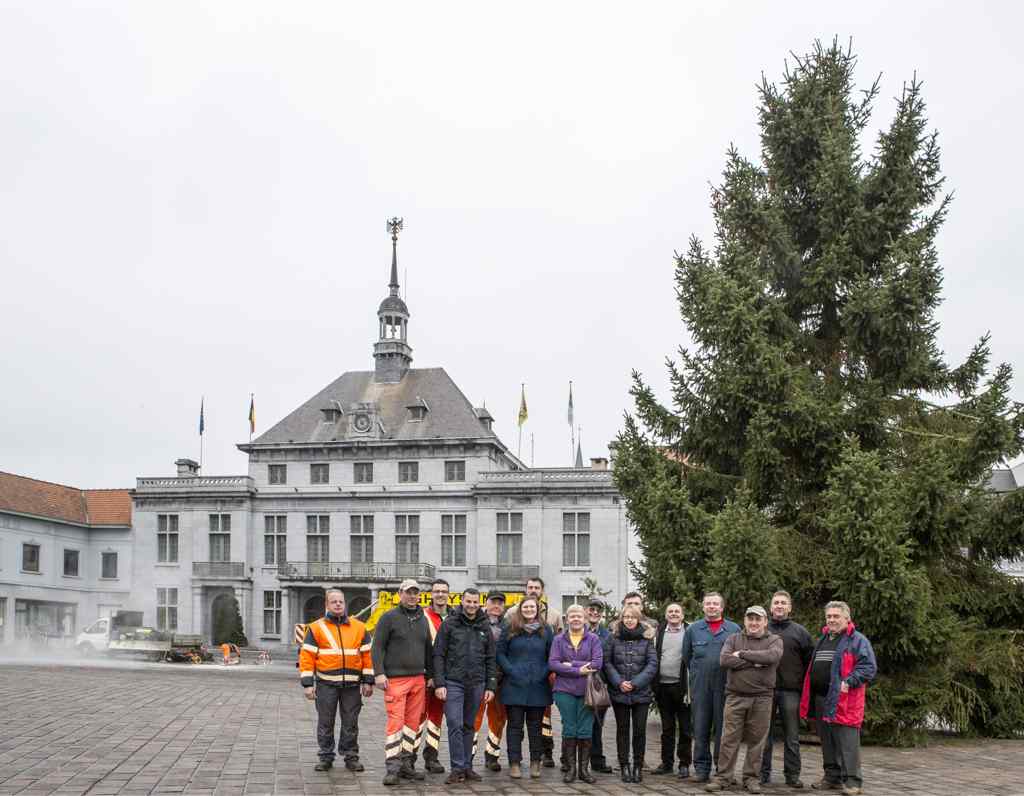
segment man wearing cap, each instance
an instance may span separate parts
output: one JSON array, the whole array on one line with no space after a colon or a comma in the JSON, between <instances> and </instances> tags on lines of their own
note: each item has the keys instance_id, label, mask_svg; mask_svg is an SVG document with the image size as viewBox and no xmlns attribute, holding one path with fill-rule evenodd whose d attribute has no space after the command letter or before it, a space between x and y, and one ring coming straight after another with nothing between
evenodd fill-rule
<instances>
[{"instance_id":1,"label":"man wearing cap","mask_svg":"<svg viewBox=\"0 0 1024 796\"><path fill-rule=\"evenodd\" d=\"M612 773L613 769L608 765L607 760L603 752L603 729L608 707L595 709L590 756L591 771L598 773ZM597 597L591 597L586 605L586 627L600 638L603 646L606 642L610 633L604 622L605 603Z\"/></svg>"},{"instance_id":2,"label":"man wearing cap","mask_svg":"<svg viewBox=\"0 0 1024 796\"><path fill-rule=\"evenodd\" d=\"M714 780L705 786L706 791L713 792L731 788L740 745L745 742L747 749L742 775L742 785L749 793L761 793L759 773L765 740L771 721L771 711L778 665L783 653L783 642L781 637L767 632L767 612L762 606L754 605L746 608L743 631L727 638L720 653L720 666L727 671L726 698L718 771Z\"/></svg>"},{"instance_id":3,"label":"man wearing cap","mask_svg":"<svg viewBox=\"0 0 1024 796\"><path fill-rule=\"evenodd\" d=\"M484 756L486 769L497 772L501 770L500 759L502 738L507 719L507 714L500 698L502 675L501 669L497 669L497 690L493 699L488 702L481 702L474 724L473 756L475 756L479 733L486 715L488 727ZM496 591L488 594L485 606L485 612L489 629L496 647L505 624L504 618L506 601L505 593Z\"/></svg>"},{"instance_id":4,"label":"man wearing cap","mask_svg":"<svg viewBox=\"0 0 1024 796\"><path fill-rule=\"evenodd\" d=\"M402 779L423 780L424 774L414 769L414 754L425 703L425 692L432 679L432 645L429 623L419 604L419 583L408 578L399 585L400 604L382 615L376 626L371 651L376 686L383 690L387 717L385 748L386 773L382 784L395 785Z\"/></svg>"},{"instance_id":5,"label":"man wearing cap","mask_svg":"<svg viewBox=\"0 0 1024 796\"><path fill-rule=\"evenodd\" d=\"M417 749L423 748L424 767L428 773L444 773L445 769L438 758L444 711L444 703L435 696L433 688L427 690L423 717L417 739ZM449 613L450 584L442 578L435 578L431 585L430 603L424 611L429 624L432 644L444 619Z\"/></svg>"}]
</instances>

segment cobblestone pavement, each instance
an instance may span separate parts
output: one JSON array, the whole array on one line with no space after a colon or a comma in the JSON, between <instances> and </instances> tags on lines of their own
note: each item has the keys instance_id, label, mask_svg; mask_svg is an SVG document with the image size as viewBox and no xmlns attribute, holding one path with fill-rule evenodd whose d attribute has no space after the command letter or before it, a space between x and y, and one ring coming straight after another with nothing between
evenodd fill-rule
<instances>
[{"instance_id":1,"label":"cobblestone pavement","mask_svg":"<svg viewBox=\"0 0 1024 796\"><path fill-rule=\"evenodd\" d=\"M180 793L237 796L261 794L364 794L429 792L486 793L623 794L627 793L700 794L699 786L673 778L647 776L642 785L623 785L617 775L599 775L598 785L562 785L558 770L544 769L541 780L514 782L503 772L483 772L483 782L446 788L438 775L423 784L384 788L382 747L383 709L379 694L365 704L361 724L361 743L366 772L358 776L339 767L324 773L315 772L314 707L302 697L293 668L283 664L260 668L144 664L134 667L0 665L0 795ZM935 794L939 796L968 796L972 794L1024 794L1024 742L949 742L915 750L864 749L865 791L870 794ZM818 747L804 745L804 781L809 785L821 772ZM659 726L655 717L649 726L648 766L657 765ZM614 720L609 716L605 745L613 744ZM790 789L773 785L766 793L793 793Z\"/></svg>"}]
</instances>

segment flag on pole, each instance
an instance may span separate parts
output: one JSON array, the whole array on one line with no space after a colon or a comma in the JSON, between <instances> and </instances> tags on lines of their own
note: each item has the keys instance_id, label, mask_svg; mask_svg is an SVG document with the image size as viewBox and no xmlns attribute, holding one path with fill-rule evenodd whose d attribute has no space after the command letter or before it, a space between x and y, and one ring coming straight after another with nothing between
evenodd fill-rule
<instances>
[{"instance_id":1,"label":"flag on pole","mask_svg":"<svg viewBox=\"0 0 1024 796\"><path fill-rule=\"evenodd\" d=\"M249 422L250 426L250 436L255 430L255 417L254 398L254 394L251 394L251 399L248 417Z\"/></svg>"},{"instance_id":2,"label":"flag on pole","mask_svg":"<svg viewBox=\"0 0 1024 796\"><path fill-rule=\"evenodd\" d=\"M572 380L569 383L569 390L568 407L567 418L569 426L573 426L574 418L574 409L572 387Z\"/></svg>"},{"instance_id":3,"label":"flag on pole","mask_svg":"<svg viewBox=\"0 0 1024 796\"><path fill-rule=\"evenodd\" d=\"M204 433L205 428L204 415L204 396L201 400L201 406L199 422L199 434L201 437Z\"/></svg>"},{"instance_id":4,"label":"flag on pole","mask_svg":"<svg viewBox=\"0 0 1024 796\"><path fill-rule=\"evenodd\" d=\"M517 419L517 423L520 428L528 421L528 411L525 396L525 384L522 384L521 401Z\"/></svg>"}]
</instances>

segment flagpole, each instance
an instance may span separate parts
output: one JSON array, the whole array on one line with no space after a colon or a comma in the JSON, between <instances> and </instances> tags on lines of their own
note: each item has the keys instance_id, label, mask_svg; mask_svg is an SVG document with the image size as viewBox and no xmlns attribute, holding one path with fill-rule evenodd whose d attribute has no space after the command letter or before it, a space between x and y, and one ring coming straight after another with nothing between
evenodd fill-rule
<instances>
[{"instance_id":1,"label":"flagpole","mask_svg":"<svg viewBox=\"0 0 1024 796\"><path fill-rule=\"evenodd\" d=\"M201 396L201 401L200 426L199 430L200 440L200 451L199 468L200 474L202 469L204 456L204 432L205 428L204 417L204 409L205 397Z\"/></svg>"}]
</instances>

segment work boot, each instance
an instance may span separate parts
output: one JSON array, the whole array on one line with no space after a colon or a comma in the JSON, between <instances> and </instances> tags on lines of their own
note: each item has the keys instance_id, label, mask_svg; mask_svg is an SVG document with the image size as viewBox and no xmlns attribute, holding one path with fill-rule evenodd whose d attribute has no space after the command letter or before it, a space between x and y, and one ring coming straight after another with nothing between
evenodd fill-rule
<instances>
[{"instance_id":1,"label":"work boot","mask_svg":"<svg viewBox=\"0 0 1024 796\"><path fill-rule=\"evenodd\" d=\"M427 773L436 774L444 773L446 769L443 765L439 763L437 750L429 746L423 752L424 767Z\"/></svg>"},{"instance_id":2,"label":"work boot","mask_svg":"<svg viewBox=\"0 0 1024 796\"><path fill-rule=\"evenodd\" d=\"M331 770L333 766L333 762L330 760L321 760L314 766L314 770L320 772Z\"/></svg>"},{"instance_id":3,"label":"work boot","mask_svg":"<svg viewBox=\"0 0 1024 796\"><path fill-rule=\"evenodd\" d=\"M345 762L345 768L350 771L357 772L362 772L366 769L357 757L353 759L347 759Z\"/></svg>"},{"instance_id":4,"label":"work boot","mask_svg":"<svg viewBox=\"0 0 1024 796\"><path fill-rule=\"evenodd\" d=\"M464 771L463 774L467 782L468 781L473 781L477 782L482 781L482 777L476 772L471 768Z\"/></svg>"},{"instance_id":5,"label":"work boot","mask_svg":"<svg viewBox=\"0 0 1024 796\"><path fill-rule=\"evenodd\" d=\"M541 760L531 760L530 767L530 775L531 779L535 779L540 778L541 774Z\"/></svg>"},{"instance_id":6,"label":"work boot","mask_svg":"<svg viewBox=\"0 0 1024 796\"><path fill-rule=\"evenodd\" d=\"M393 786L399 784L400 780L399 772L401 765L401 761L397 758L391 758L386 761L386 773L383 779L384 786Z\"/></svg>"},{"instance_id":7,"label":"work boot","mask_svg":"<svg viewBox=\"0 0 1024 796\"><path fill-rule=\"evenodd\" d=\"M399 775L401 778L415 781L421 781L425 779L425 773L414 769L415 762L412 754L402 758L401 766L399 770Z\"/></svg>"},{"instance_id":8,"label":"work boot","mask_svg":"<svg viewBox=\"0 0 1024 796\"><path fill-rule=\"evenodd\" d=\"M578 776L579 780L588 784L594 784L596 780L590 772L590 758L592 741L589 739L581 739L577 741L577 754Z\"/></svg>"},{"instance_id":9,"label":"work boot","mask_svg":"<svg viewBox=\"0 0 1024 796\"><path fill-rule=\"evenodd\" d=\"M568 765L568 769L563 772L563 782L567 784L575 781L577 776L576 765L576 754L577 738L562 739L562 757L563 765Z\"/></svg>"},{"instance_id":10,"label":"work boot","mask_svg":"<svg viewBox=\"0 0 1024 796\"><path fill-rule=\"evenodd\" d=\"M498 757L485 753L485 768L491 771L497 772L501 772L501 766Z\"/></svg>"},{"instance_id":11,"label":"work boot","mask_svg":"<svg viewBox=\"0 0 1024 796\"><path fill-rule=\"evenodd\" d=\"M465 777L462 771L453 770L445 780L445 785L452 785L465 782Z\"/></svg>"},{"instance_id":12,"label":"work boot","mask_svg":"<svg viewBox=\"0 0 1024 796\"><path fill-rule=\"evenodd\" d=\"M515 779L521 779L522 775L520 763L518 762L511 762L509 765L509 772L510 778Z\"/></svg>"}]
</instances>

